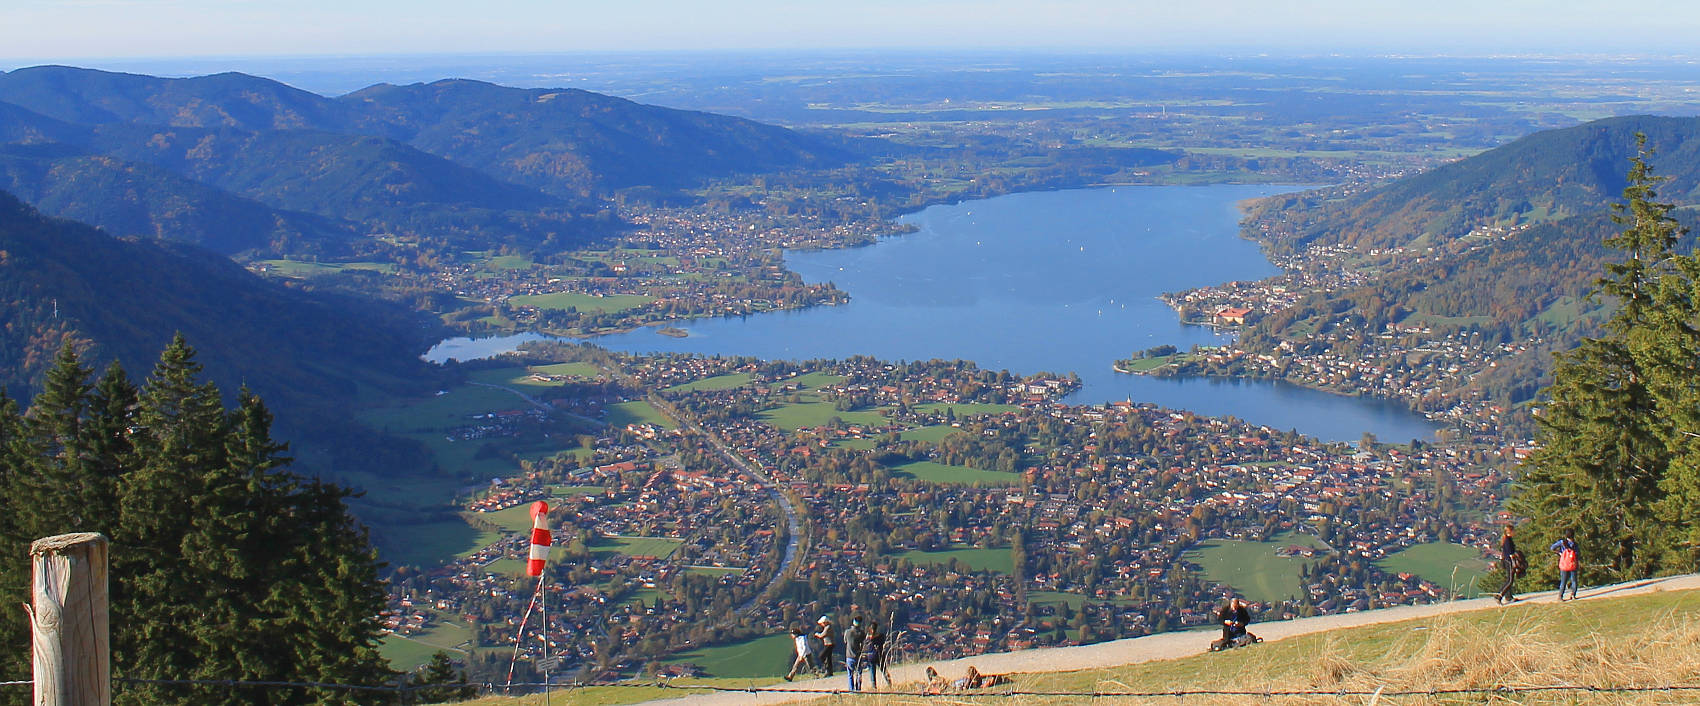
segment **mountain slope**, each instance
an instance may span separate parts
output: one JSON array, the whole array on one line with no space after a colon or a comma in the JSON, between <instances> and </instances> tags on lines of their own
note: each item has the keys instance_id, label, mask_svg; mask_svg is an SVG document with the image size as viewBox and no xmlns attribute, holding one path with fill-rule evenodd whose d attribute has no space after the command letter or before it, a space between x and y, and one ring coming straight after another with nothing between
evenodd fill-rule
<instances>
[{"instance_id":1,"label":"mountain slope","mask_svg":"<svg viewBox=\"0 0 1700 706\"><path fill-rule=\"evenodd\" d=\"M231 128L249 131L306 129L347 133L356 121L340 105L321 96L268 79L233 72L179 79L60 66L37 66L0 73L0 99L67 123L91 125L128 123L184 127Z\"/></svg>"},{"instance_id":2,"label":"mountain slope","mask_svg":"<svg viewBox=\"0 0 1700 706\"><path fill-rule=\"evenodd\" d=\"M677 188L718 176L837 165L849 157L824 141L786 129L733 117L656 107L576 89L517 89L465 79L404 86L381 84L338 98L375 122L374 129L395 129L412 145L512 181L566 196L642 185Z\"/></svg>"},{"instance_id":3,"label":"mountain slope","mask_svg":"<svg viewBox=\"0 0 1700 706\"><path fill-rule=\"evenodd\" d=\"M428 384L429 369L416 357L426 337L409 314L378 303L313 296L259 278L225 258L201 249L152 242L119 240L84 224L47 218L9 194L0 191L0 339L0 382L17 398L33 387L58 347L67 339L91 346L91 360L120 360L135 377L143 376L174 333L181 331L198 350L208 373L228 393L245 383L261 394L279 414L280 425L290 428L345 424L346 411L363 387L406 391Z\"/></svg>"},{"instance_id":4,"label":"mountain slope","mask_svg":"<svg viewBox=\"0 0 1700 706\"><path fill-rule=\"evenodd\" d=\"M1635 153L1635 133L1645 133L1655 154L1651 163L1671 180L1659 186L1660 199L1679 204L1700 203L1700 118L1628 116L1533 134L1496 149L1335 202L1314 193L1278 197L1260 206L1261 213L1280 212L1285 222L1271 230L1276 248L1289 249L1308 243L1348 245L1360 249L1430 245L1461 237L1477 227L1558 220L1569 216L1599 214L1622 193L1629 159Z\"/></svg>"},{"instance_id":5,"label":"mountain slope","mask_svg":"<svg viewBox=\"0 0 1700 706\"><path fill-rule=\"evenodd\" d=\"M194 244L227 255L267 253L289 253L328 256L347 254L358 235L348 223L315 215L281 210L201 184L159 167L98 155L88 155L62 145L0 145L0 189L10 192L52 216L89 223L120 237L141 237Z\"/></svg>"}]
</instances>

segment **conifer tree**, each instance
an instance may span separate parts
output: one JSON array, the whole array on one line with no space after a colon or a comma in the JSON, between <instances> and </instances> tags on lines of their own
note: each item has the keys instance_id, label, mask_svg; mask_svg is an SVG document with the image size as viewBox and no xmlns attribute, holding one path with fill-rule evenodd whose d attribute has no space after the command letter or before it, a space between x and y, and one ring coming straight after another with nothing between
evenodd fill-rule
<instances>
[{"instance_id":1,"label":"conifer tree","mask_svg":"<svg viewBox=\"0 0 1700 706\"><path fill-rule=\"evenodd\" d=\"M1604 562L1608 581L1646 576L1668 568L1672 509L1660 500L1673 483L1672 469L1684 467L1681 427L1693 411L1674 407L1692 399L1694 359L1682 357L1694 353L1694 284L1700 280L1695 256L1673 252L1681 230L1669 214L1672 205L1657 201L1655 187L1663 179L1652 172L1644 135L1637 135L1638 155L1632 159L1623 204L1614 205L1614 221L1625 229L1604 242L1628 255L1623 262L1608 264L1591 297L1609 297L1617 306L1601 337L1585 339L1576 349L1558 355L1547 403L1538 418L1540 447L1528 462L1510 509L1531 518L1526 537L1540 543L1552 541L1565 529L1573 530L1591 558Z\"/></svg>"},{"instance_id":2,"label":"conifer tree","mask_svg":"<svg viewBox=\"0 0 1700 706\"><path fill-rule=\"evenodd\" d=\"M27 414L0 394L0 545L17 558L34 538L71 531L101 531L113 540L111 579L114 674L123 679L164 680L301 681L380 685L394 676L376 649L385 594L366 532L346 511L347 490L290 472L285 446L271 437L272 416L259 399L244 388L227 411L215 386L199 381L201 370L189 345L179 336L166 348L145 385L138 390L115 364L94 382L73 349L64 348ZM384 692L130 683L115 695L120 704L360 704L388 702ZM0 561L0 587L21 596L28 591L28 561ZM27 644L27 628L17 611L0 611L0 635L15 644ZM0 657L7 678L28 677L28 650L11 650Z\"/></svg>"}]
</instances>

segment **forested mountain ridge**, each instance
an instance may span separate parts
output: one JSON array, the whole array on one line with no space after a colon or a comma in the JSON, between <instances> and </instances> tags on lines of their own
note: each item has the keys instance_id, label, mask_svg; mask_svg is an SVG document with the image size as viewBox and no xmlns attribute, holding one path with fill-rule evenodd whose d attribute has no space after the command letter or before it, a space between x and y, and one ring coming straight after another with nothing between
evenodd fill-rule
<instances>
[{"instance_id":1,"label":"forested mountain ridge","mask_svg":"<svg viewBox=\"0 0 1700 706\"><path fill-rule=\"evenodd\" d=\"M1271 198L1259 206L1254 215L1268 226L1265 237L1276 250L1288 251L1307 244L1344 245L1362 250L1411 246L1433 246L1465 235L1479 227L1525 224L1602 213L1625 186L1625 166L1634 154L1635 133L1645 133L1655 161L1670 180L1659 185L1660 198L1680 205L1700 202L1700 118L1628 116L1601 120L1569 128L1539 132L1486 152L1338 200L1316 191Z\"/></svg>"},{"instance_id":2,"label":"forested mountain ridge","mask_svg":"<svg viewBox=\"0 0 1700 706\"><path fill-rule=\"evenodd\" d=\"M226 255L242 255L260 252L288 252L311 256L348 255L361 234L355 223L316 215L272 208L257 201L202 184L159 166L86 153L77 148L60 144L0 144L0 190L10 192L45 212L94 225L120 237L138 237L195 244Z\"/></svg>"},{"instance_id":3,"label":"forested mountain ridge","mask_svg":"<svg viewBox=\"0 0 1700 706\"><path fill-rule=\"evenodd\" d=\"M396 131L411 145L504 178L562 195L579 195L634 186L682 187L709 177L837 165L849 157L823 140L782 128L716 114L661 108L577 89L522 89L469 80L444 80L403 86L381 84L338 98L381 128Z\"/></svg>"},{"instance_id":4,"label":"forested mountain ridge","mask_svg":"<svg viewBox=\"0 0 1700 706\"><path fill-rule=\"evenodd\" d=\"M580 195L640 185L674 188L722 175L829 166L849 159L832 141L740 118L658 107L576 89L520 89L458 78L403 86L380 84L335 99L308 93L268 79L235 73L176 79L44 65L0 74L0 99L63 122L86 125L124 124L192 128L223 128L250 132L303 130L394 139L506 180L516 181L559 195Z\"/></svg>"},{"instance_id":5,"label":"forested mountain ridge","mask_svg":"<svg viewBox=\"0 0 1700 706\"><path fill-rule=\"evenodd\" d=\"M222 256L193 247L148 241L119 240L85 224L49 218L10 195L0 191L0 361L0 383L16 398L35 388L56 351L67 341L78 343L90 360L116 360L138 375L177 332L204 344L202 358L209 377L230 393L245 384L269 399L291 430L333 434L362 387L409 392L430 385L431 371L416 357L427 336L410 314L386 304L309 294L262 279ZM308 430L316 422L333 428Z\"/></svg>"},{"instance_id":6,"label":"forested mountain ridge","mask_svg":"<svg viewBox=\"0 0 1700 706\"><path fill-rule=\"evenodd\" d=\"M1275 197L1256 207L1246 229L1280 252L1315 246L1337 254L1364 278L1348 286L1319 287L1292 306L1262 317L1243 332L1239 347L1268 356L1291 355L1287 362L1251 364L1236 372L1283 377L1344 392L1396 394L1433 413L1462 403L1506 410L1531 401L1550 378L1552 355L1593 334L1617 303L1609 298L1588 296L1613 253L1602 242L1619 228L1609 217L1623 190L1639 132L1645 134L1658 175L1669 178L1656 184L1657 200L1682 206L1700 203L1700 119L1633 116L1534 134L1503 147L1342 199L1320 192ZM1357 380L1331 380L1315 371L1333 365L1361 366ZM1671 214L1684 226L1693 226L1697 212L1683 208ZM1528 418L1516 414L1508 422L1518 432L1529 432ZM1693 233L1678 243L1680 253L1695 247ZM1445 374L1424 374L1424 366L1438 366Z\"/></svg>"},{"instance_id":7,"label":"forested mountain ridge","mask_svg":"<svg viewBox=\"0 0 1700 706\"><path fill-rule=\"evenodd\" d=\"M94 125L127 123L182 127L218 127L252 131L305 129L350 132L357 121L341 105L322 96L264 78L233 72L186 78L167 78L64 66L37 66L0 73L0 99L69 124Z\"/></svg>"}]
</instances>

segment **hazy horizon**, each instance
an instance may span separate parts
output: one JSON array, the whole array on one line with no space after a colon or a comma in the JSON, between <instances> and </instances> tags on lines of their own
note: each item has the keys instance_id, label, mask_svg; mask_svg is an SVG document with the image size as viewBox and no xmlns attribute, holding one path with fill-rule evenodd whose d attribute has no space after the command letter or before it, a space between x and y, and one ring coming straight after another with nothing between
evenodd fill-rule
<instances>
[{"instance_id":1,"label":"hazy horizon","mask_svg":"<svg viewBox=\"0 0 1700 706\"><path fill-rule=\"evenodd\" d=\"M590 5L511 0L475 6L442 1L296 2L181 0L22 0L0 11L0 61L8 65L149 59L298 58L697 51L1034 51L1038 52L1277 55L1574 56L1607 55L1667 56L1693 52L1692 38L1700 29L1700 5L1670 0L1651 0L1626 11L1622 4L1591 0L1508 0L1487 4L1456 0L1394 5L1346 0L1302 0L1278 4L1259 0L1208 0L1190 4L1105 0L1068 0L1043 4L1010 0L870 0L832 5L771 0L733 0L711 4L666 0Z\"/></svg>"}]
</instances>

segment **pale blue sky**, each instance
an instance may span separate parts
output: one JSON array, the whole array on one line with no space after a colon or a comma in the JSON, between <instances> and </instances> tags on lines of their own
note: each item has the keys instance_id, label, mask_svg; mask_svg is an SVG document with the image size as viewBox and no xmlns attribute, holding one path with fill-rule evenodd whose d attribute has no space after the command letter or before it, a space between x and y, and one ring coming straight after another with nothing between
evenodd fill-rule
<instances>
[{"instance_id":1,"label":"pale blue sky","mask_svg":"<svg viewBox=\"0 0 1700 706\"><path fill-rule=\"evenodd\" d=\"M88 58L259 55L348 55L455 52L529 52L805 48L1011 48L1178 52L1209 52L1493 54L1510 53L1587 54L1591 53L1700 54L1700 2L1685 0L1190 0L693 0L0 0L0 58L50 60Z\"/></svg>"}]
</instances>

